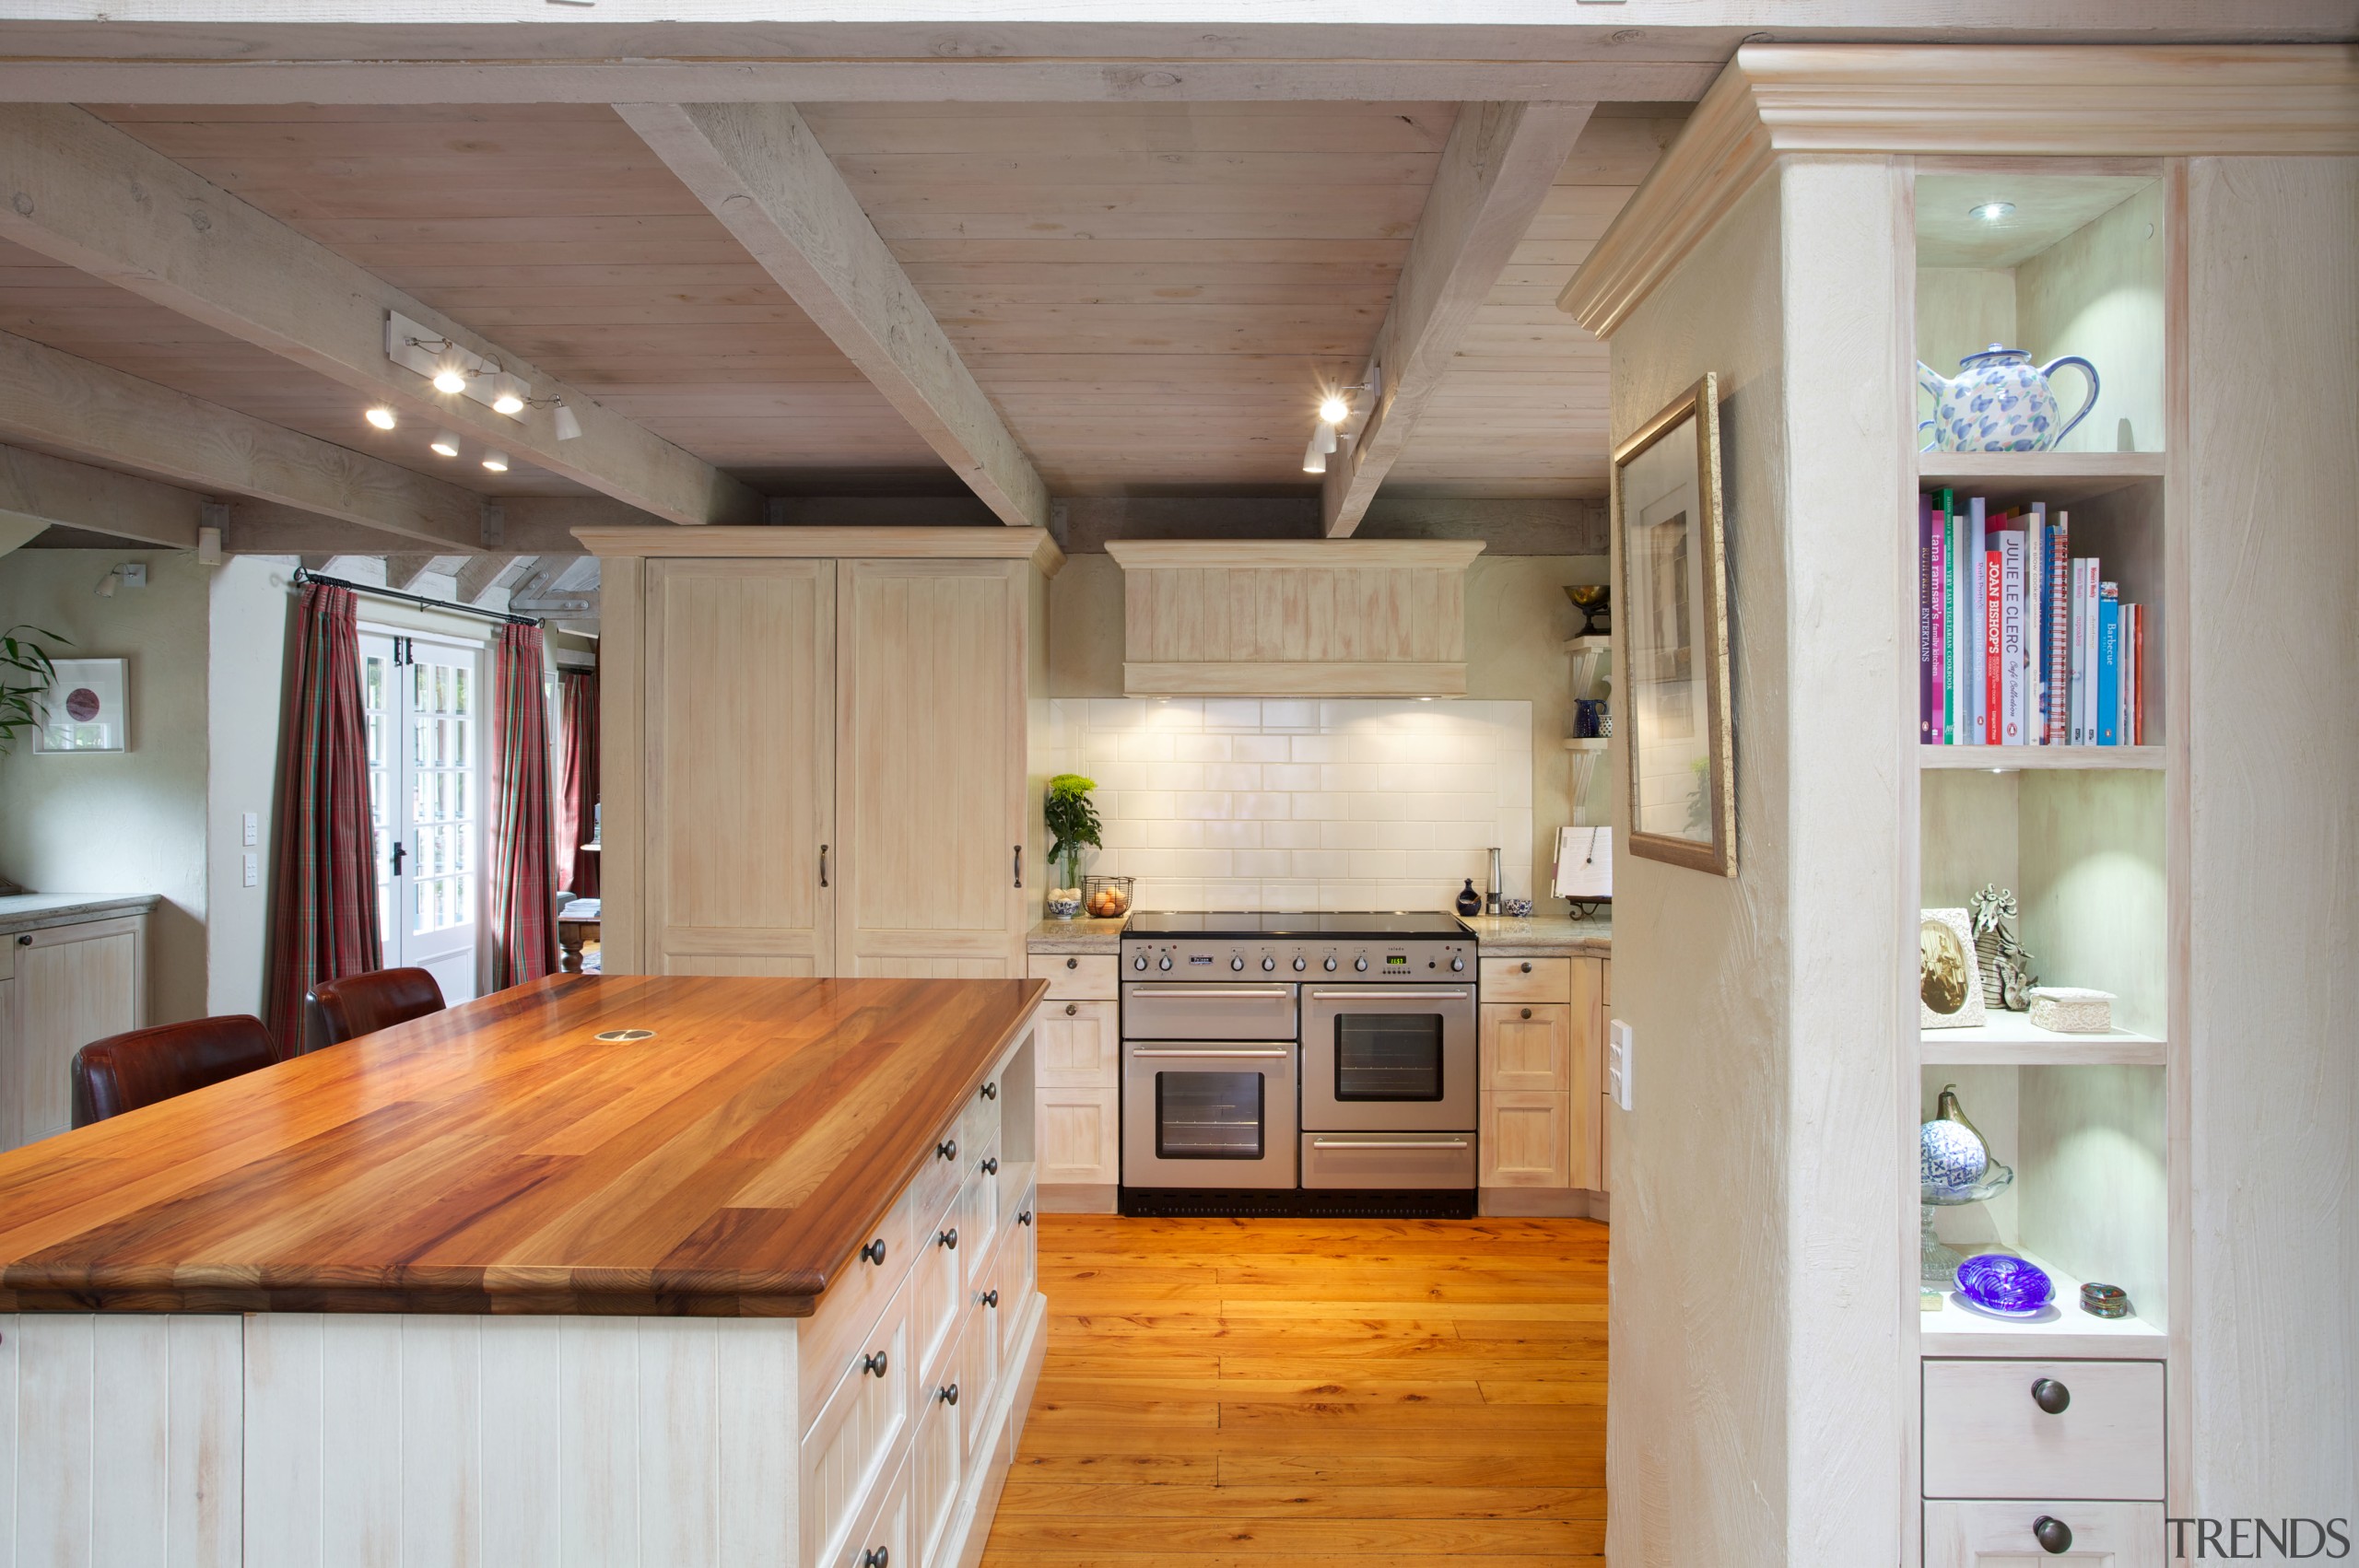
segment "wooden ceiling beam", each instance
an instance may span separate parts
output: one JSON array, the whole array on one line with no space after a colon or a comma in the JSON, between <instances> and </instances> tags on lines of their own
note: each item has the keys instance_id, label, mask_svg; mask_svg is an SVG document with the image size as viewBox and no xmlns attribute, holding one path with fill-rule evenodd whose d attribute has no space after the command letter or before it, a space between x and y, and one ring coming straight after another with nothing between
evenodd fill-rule
<instances>
[{"instance_id":1,"label":"wooden ceiling beam","mask_svg":"<svg viewBox=\"0 0 2359 1568\"><path fill-rule=\"evenodd\" d=\"M0 332L0 430L48 448L140 471L208 494L252 497L443 548L472 551L481 547L481 499L475 492L17 336Z\"/></svg>"},{"instance_id":2,"label":"wooden ceiling beam","mask_svg":"<svg viewBox=\"0 0 2359 1568\"><path fill-rule=\"evenodd\" d=\"M38 520L45 526L60 526L171 548L194 549L205 515L205 497L197 492L24 449L0 445L0 516Z\"/></svg>"},{"instance_id":3,"label":"wooden ceiling beam","mask_svg":"<svg viewBox=\"0 0 2359 1568\"><path fill-rule=\"evenodd\" d=\"M734 477L567 387L544 371L85 111L65 103L0 105L0 236L323 375L424 420L446 425L674 523L752 522L760 518L761 497ZM516 420L467 398L437 394L424 377L386 357L387 313L398 312L528 380L536 400L561 396L581 423L581 438L559 441L551 407L533 406Z\"/></svg>"},{"instance_id":4,"label":"wooden ceiling beam","mask_svg":"<svg viewBox=\"0 0 2359 1568\"><path fill-rule=\"evenodd\" d=\"M1044 526L1049 513L1047 487L794 105L778 104L622 104L616 107L625 120L1002 521L1015 526Z\"/></svg>"},{"instance_id":5,"label":"wooden ceiling beam","mask_svg":"<svg viewBox=\"0 0 2359 1568\"><path fill-rule=\"evenodd\" d=\"M1349 536L1358 525L1387 474L1404 450L1417 417L1438 388L1461 341L1540 210L1595 106L1587 102L1491 102L1462 105L1426 201L1385 321L1360 380L1379 390L1365 400L1356 433L1327 462L1321 495L1322 530L1329 538Z\"/></svg>"}]
</instances>

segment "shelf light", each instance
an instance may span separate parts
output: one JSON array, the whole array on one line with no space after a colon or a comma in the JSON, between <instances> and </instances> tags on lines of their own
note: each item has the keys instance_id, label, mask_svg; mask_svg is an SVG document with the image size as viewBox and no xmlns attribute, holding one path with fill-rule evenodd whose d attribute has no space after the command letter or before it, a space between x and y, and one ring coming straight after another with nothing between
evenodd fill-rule
<instances>
[{"instance_id":1,"label":"shelf light","mask_svg":"<svg viewBox=\"0 0 2359 1568\"><path fill-rule=\"evenodd\" d=\"M484 468L494 473L507 473L510 467L510 458L504 451L494 450L486 452L480 462Z\"/></svg>"},{"instance_id":2,"label":"shelf light","mask_svg":"<svg viewBox=\"0 0 2359 1568\"><path fill-rule=\"evenodd\" d=\"M380 430L391 430L396 427L397 420L395 414L389 406L376 405L365 410L364 417L370 425Z\"/></svg>"},{"instance_id":3,"label":"shelf light","mask_svg":"<svg viewBox=\"0 0 2359 1568\"><path fill-rule=\"evenodd\" d=\"M461 438L455 433L447 429L440 432L429 443L430 450L444 458L453 458L460 454Z\"/></svg>"},{"instance_id":4,"label":"shelf light","mask_svg":"<svg viewBox=\"0 0 2359 1568\"><path fill-rule=\"evenodd\" d=\"M1977 205L1969 210L1968 216L1985 222L1997 222L2011 216L2016 210L2014 203L2001 201L1990 201Z\"/></svg>"}]
</instances>

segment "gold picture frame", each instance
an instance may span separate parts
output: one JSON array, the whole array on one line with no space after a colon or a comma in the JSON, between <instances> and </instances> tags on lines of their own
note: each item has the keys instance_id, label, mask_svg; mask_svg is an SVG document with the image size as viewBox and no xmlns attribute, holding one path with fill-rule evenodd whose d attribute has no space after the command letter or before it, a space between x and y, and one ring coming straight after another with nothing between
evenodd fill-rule
<instances>
[{"instance_id":1,"label":"gold picture frame","mask_svg":"<svg viewBox=\"0 0 2359 1568\"><path fill-rule=\"evenodd\" d=\"M1737 871L1736 813L1728 633L1728 603L1717 377L1708 373L1614 448L1612 465L1612 547L1616 585L1617 720L1627 773L1627 849L1633 855L1732 878Z\"/></svg>"}]
</instances>

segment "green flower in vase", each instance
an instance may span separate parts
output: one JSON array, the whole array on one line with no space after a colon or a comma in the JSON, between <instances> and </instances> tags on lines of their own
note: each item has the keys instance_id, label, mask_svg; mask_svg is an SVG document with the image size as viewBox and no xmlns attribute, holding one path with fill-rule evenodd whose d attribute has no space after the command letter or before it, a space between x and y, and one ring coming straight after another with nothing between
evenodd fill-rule
<instances>
[{"instance_id":1,"label":"green flower in vase","mask_svg":"<svg viewBox=\"0 0 2359 1568\"><path fill-rule=\"evenodd\" d=\"M1086 848L1102 848L1102 824L1089 793L1096 788L1095 779L1071 773L1054 776L1049 782L1043 822L1053 838L1049 852L1051 865L1063 864L1065 885L1050 892L1051 903L1069 901L1077 908L1081 897L1082 855Z\"/></svg>"}]
</instances>

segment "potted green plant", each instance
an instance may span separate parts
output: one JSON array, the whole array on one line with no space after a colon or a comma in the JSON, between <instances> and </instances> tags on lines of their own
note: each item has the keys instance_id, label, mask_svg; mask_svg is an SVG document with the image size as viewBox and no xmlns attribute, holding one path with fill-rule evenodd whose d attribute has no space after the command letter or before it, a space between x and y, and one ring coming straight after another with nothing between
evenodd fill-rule
<instances>
[{"instance_id":1,"label":"potted green plant","mask_svg":"<svg viewBox=\"0 0 2359 1568\"><path fill-rule=\"evenodd\" d=\"M1072 919L1078 915L1082 901L1081 859L1084 848L1102 848L1101 822L1089 792L1097 787L1094 780L1079 774L1057 774L1049 782L1043 819L1052 839L1049 853L1052 868L1062 863L1064 883L1051 889L1046 900L1050 918Z\"/></svg>"},{"instance_id":2,"label":"potted green plant","mask_svg":"<svg viewBox=\"0 0 2359 1568\"><path fill-rule=\"evenodd\" d=\"M45 695L57 678L53 659L43 646L18 634L31 633L54 643L71 646L69 639L34 626L19 625L0 637L0 755L6 755L24 734L40 730L46 721Z\"/></svg>"}]
</instances>

